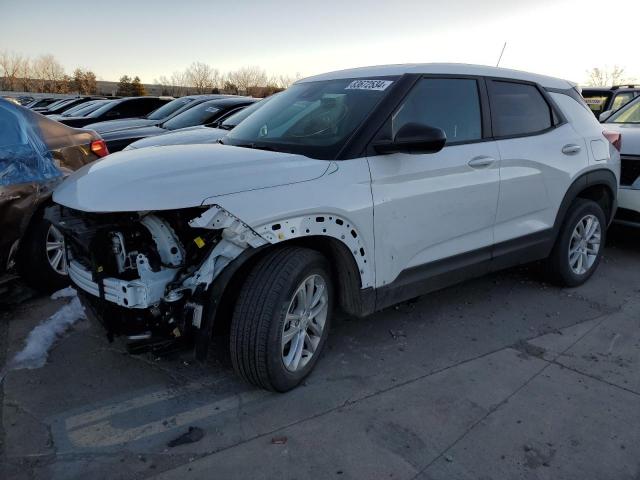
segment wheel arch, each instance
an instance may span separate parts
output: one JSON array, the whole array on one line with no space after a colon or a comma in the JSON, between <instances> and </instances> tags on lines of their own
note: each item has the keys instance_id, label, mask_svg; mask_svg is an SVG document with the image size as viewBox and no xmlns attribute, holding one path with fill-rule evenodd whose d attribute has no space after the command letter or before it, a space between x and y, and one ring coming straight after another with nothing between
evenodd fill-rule
<instances>
[{"instance_id":1,"label":"wheel arch","mask_svg":"<svg viewBox=\"0 0 640 480\"><path fill-rule=\"evenodd\" d=\"M607 219L609 225L613 219L617 205L617 180L615 175L612 171L603 168L584 173L575 180L568 189L562 201L555 220L553 229L554 233L554 238L556 238L570 206L576 198L583 198L595 201L602 207Z\"/></svg>"},{"instance_id":2,"label":"wheel arch","mask_svg":"<svg viewBox=\"0 0 640 480\"><path fill-rule=\"evenodd\" d=\"M279 249L296 246L306 248L319 252L327 258L337 295L336 304L349 315L364 316L373 312L375 308L375 294L373 288L362 288L361 273L353 255L345 243L333 237L320 235L310 235L288 239L280 242L246 250L229 264L214 281L208 292L207 306L208 314L196 341L196 356L200 359L204 359L213 335L223 335L228 332L233 311L240 289L248 274L261 259L275 249Z\"/></svg>"}]
</instances>

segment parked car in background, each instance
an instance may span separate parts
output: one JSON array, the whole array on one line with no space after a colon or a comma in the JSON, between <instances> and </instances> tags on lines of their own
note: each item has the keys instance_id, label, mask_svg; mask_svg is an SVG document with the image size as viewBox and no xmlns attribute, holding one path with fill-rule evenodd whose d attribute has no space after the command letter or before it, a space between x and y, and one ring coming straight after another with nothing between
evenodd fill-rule
<instances>
[{"instance_id":1,"label":"parked car in background","mask_svg":"<svg viewBox=\"0 0 640 480\"><path fill-rule=\"evenodd\" d=\"M102 136L108 147L110 152L118 152L134 141L164 134L179 129L216 122L219 118L230 112L236 112L257 101L257 99L247 97L231 96L205 101L185 110L181 113L158 125L151 125L143 127L119 130L103 133Z\"/></svg>"},{"instance_id":2,"label":"parked car in background","mask_svg":"<svg viewBox=\"0 0 640 480\"><path fill-rule=\"evenodd\" d=\"M492 67L446 64L372 66L301 79L242 121L216 145L181 145L122 151L73 175L54 192L55 205L46 214L63 232L69 251L69 273L87 308L93 309L112 334L123 334L151 344L159 338L195 344L197 358L204 359L214 326L230 332L230 356L235 371L250 383L276 391L292 390L311 372L325 346L335 305L357 317L486 272L544 258L551 279L561 285L580 286L596 271L615 209L620 163L618 133L605 133L570 81Z\"/></svg>"},{"instance_id":3,"label":"parked car in background","mask_svg":"<svg viewBox=\"0 0 640 480\"><path fill-rule=\"evenodd\" d=\"M75 107L95 100L101 99L105 99L105 97L85 96L87 97L80 97L69 99L59 104L53 104L49 106L44 110L35 110L45 115L62 114Z\"/></svg>"},{"instance_id":4,"label":"parked car in background","mask_svg":"<svg viewBox=\"0 0 640 480\"><path fill-rule=\"evenodd\" d=\"M33 109L36 108L45 107L55 102L60 100L59 98L47 97L42 98L41 96L41 98L37 98L24 105L25 107Z\"/></svg>"},{"instance_id":5,"label":"parked car in background","mask_svg":"<svg viewBox=\"0 0 640 480\"><path fill-rule=\"evenodd\" d=\"M18 99L18 100L22 106L26 106L26 105L34 100L34 97L33 97L29 95L22 95L16 98Z\"/></svg>"},{"instance_id":6,"label":"parked car in background","mask_svg":"<svg viewBox=\"0 0 640 480\"><path fill-rule=\"evenodd\" d=\"M53 99L53 102L40 106L28 107L30 108L34 111L39 113L45 110L49 107L54 107L58 105L60 105L69 101L71 99L68 97L62 97L64 98L59 98Z\"/></svg>"},{"instance_id":7,"label":"parked car in background","mask_svg":"<svg viewBox=\"0 0 640 480\"><path fill-rule=\"evenodd\" d=\"M640 227L640 96L636 99L606 117L603 124L608 129L616 131L622 134L621 156L621 169L620 186L618 196L619 207L616 217L617 222Z\"/></svg>"},{"instance_id":8,"label":"parked car in background","mask_svg":"<svg viewBox=\"0 0 640 480\"><path fill-rule=\"evenodd\" d=\"M124 150L129 150L153 146L183 145L190 144L199 144L216 143L231 130L255 111L266 103L269 99L274 97L275 95L256 102L244 108L237 112L233 111L215 121L209 124L183 128L159 135L141 139L128 145Z\"/></svg>"},{"instance_id":9,"label":"parked car in background","mask_svg":"<svg viewBox=\"0 0 640 480\"><path fill-rule=\"evenodd\" d=\"M636 97L640 95L640 85L618 85L611 87L587 87L583 88L581 93L587 104L597 118L605 111L615 111Z\"/></svg>"},{"instance_id":10,"label":"parked car in background","mask_svg":"<svg viewBox=\"0 0 640 480\"><path fill-rule=\"evenodd\" d=\"M67 125L75 127L83 127L98 122L126 118L132 118L144 116L153 111L170 102L173 98L161 97L143 97L129 97L112 100L90 113L84 116L66 117L58 120Z\"/></svg>"},{"instance_id":11,"label":"parked car in background","mask_svg":"<svg viewBox=\"0 0 640 480\"><path fill-rule=\"evenodd\" d=\"M61 114L47 115L50 119L54 120L58 120L70 117L84 116L96 110L112 100L103 99L105 100L94 100L78 105L67 110Z\"/></svg>"},{"instance_id":12,"label":"parked car in background","mask_svg":"<svg viewBox=\"0 0 640 480\"><path fill-rule=\"evenodd\" d=\"M95 132L71 128L28 109L0 100L0 274L16 266L26 282L35 288L47 291L63 287L68 281L61 233L43 217L43 210L50 202L52 191L67 175L85 165L108 154L105 144Z\"/></svg>"},{"instance_id":13,"label":"parked car in background","mask_svg":"<svg viewBox=\"0 0 640 480\"><path fill-rule=\"evenodd\" d=\"M171 101L154 111L145 116L138 118L120 119L94 123L86 126L101 134L117 130L155 125L162 123L174 116L204 101L218 98L227 97L224 95L194 95L177 98Z\"/></svg>"}]
</instances>

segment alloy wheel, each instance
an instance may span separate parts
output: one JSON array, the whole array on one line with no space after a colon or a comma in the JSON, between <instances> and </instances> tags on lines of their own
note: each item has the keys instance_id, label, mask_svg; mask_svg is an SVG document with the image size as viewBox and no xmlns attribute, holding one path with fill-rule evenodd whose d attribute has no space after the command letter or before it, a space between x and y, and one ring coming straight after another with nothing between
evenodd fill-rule
<instances>
[{"instance_id":1,"label":"alloy wheel","mask_svg":"<svg viewBox=\"0 0 640 480\"><path fill-rule=\"evenodd\" d=\"M570 267L575 274L582 275L589 271L597 259L600 250L602 234L602 229L599 221L596 216L590 214L583 217L577 224L572 234L569 244L568 258Z\"/></svg>"},{"instance_id":2,"label":"alloy wheel","mask_svg":"<svg viewBox=\"0 0 640 480\"><path fill-rule=\"evenodd\" d=\"M285 368L291 372L295 372L305 367L313 357L321 340L327 319L329 300L326 282L321 275L315 274L308 277L298 286L289 304L281 335L281 344L282 360Z\"/></svg>"},{"instance_id":3,"label":"alloy wheel","mask_svg":"<svg viewBox=\"0 0 640 480\"><path fill-rule=\"evenodd\" d=\"M64 237L60 231L54 226L50 224L46 237L46 249L47 259L51 268L59 275L67 275L66 258L64 243Z\"/></svg>"}]
</instances>

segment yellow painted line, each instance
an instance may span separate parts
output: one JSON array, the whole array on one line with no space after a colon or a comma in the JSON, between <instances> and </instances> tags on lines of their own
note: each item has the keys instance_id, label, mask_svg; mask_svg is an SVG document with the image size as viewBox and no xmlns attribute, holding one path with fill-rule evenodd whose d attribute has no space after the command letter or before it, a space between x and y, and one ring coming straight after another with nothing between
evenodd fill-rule
<instances>
[{"instance_id":1,"label":"yellow painted line","mask_svg":"<svg viewBox=\"0 0 640 480\"><path fill-rule=\"evenodd\" d=\"M195 382L180 387L174 391L170 390L162 390L140 396L124 401L103 407L67 418L64 422L68 431L121 413L175 398L188 393L213 386L221 382Z\"/></svg>"},{"instance_id":2,"label":"yellow painted line","mask_svg":"<svg viewBox=\"0 0 640 480\"><path fill-rule=\"evenodd\" d=\"M258 400L271 394L265 391L260 390L246 392L221 399L221 400L184 412L131 428L126 429L113 427L108 420L84 426L68 432L70 441L76 446L82 448L108 447L123 444L168 431L180 427L192 424L197 421L239 408L244 404Z\"/></svg>"}]
</instances>

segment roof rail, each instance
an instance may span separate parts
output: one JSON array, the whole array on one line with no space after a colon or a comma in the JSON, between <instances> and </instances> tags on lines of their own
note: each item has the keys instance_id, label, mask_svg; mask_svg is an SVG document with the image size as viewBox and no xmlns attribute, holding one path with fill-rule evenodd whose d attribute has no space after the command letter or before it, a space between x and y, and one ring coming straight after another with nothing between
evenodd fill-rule
<instances>
[{"instance_id":1,"label":"roof rail","mask_svg":"<svg viewBox=\"0 0 640 480\"><path fill-rule=\"evenodd\" d=\"M612 90L616 90L622 88L640 88L640 85L630 84L623 84L621 85L614 85L612 88Z\"/></svg>"}]
</instances>

